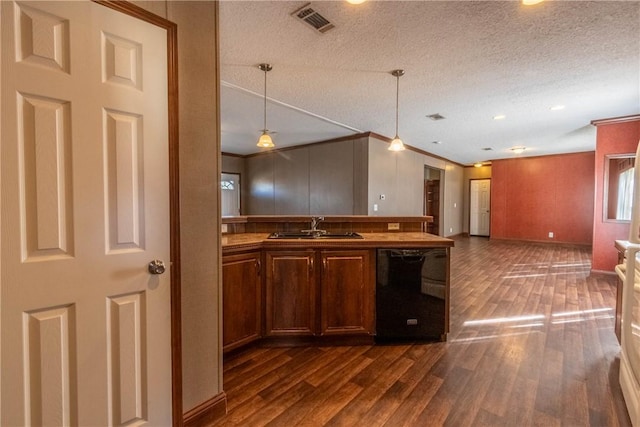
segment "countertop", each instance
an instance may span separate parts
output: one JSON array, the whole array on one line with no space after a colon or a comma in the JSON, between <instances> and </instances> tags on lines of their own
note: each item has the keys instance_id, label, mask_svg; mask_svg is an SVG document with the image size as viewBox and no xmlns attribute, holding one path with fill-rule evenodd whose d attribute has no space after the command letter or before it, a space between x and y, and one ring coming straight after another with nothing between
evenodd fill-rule
<instances>
[{"instance_id":1,"label":"countertop","mask_svg":"<svg viewBox=\"0 0 640 427\"><path fill-rule=\"evenodd\" d=\"M383 233L359 233L364 239L268 239L269 233L248 233L228 234L222 235L222 245L223 253L264 249L307 249L332 247L333 248L362 248L366 249L383 248L447 247L454 247L454 240L422 232L385 232Z\"/></svg>"},{"instance_id":2,"label":"countertop","mask_svg":"<svg viewBox=\"0 0 640 427\"><path fill-rule=\"evenodd\" d=\"M323 215L323 223L361 222L433 222L433 216L380 216L358 215ZM303 222L309 222L313 215L252 215L246 216L222 217L222 223L264 223Z\"/></svg>"}]
</instances>

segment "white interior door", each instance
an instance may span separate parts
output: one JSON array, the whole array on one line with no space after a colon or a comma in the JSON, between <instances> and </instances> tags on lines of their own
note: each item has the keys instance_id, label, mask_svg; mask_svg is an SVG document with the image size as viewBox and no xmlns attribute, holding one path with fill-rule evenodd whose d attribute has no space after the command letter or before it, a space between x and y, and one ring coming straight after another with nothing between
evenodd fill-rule
<instances>
[{"instance_id":1,"label":"white interior door","mask_svg":"<svg viewBox=\"0 0 640 427\"><path fill-rule=\"evenodd\" d=\"M481 179L479 180L471 180L470 193L470 235L483 236L490 236L490 189L491 179Z\"/></svg>"},{"instance_id":2,"label":"white interior door","mask_svg":"<svg viewBox=\"0 0 640 427\"><path fill-rule=\"evenodd\" d=\"M0 260L1 314L1 425L167 425L171 424L170 281L170 247L166 30L89 1L22 2L2 1L1 132L1 256ZM147 264L156 258L167 262L165 274L150 274Z\"/></svg>"}]
</instances>

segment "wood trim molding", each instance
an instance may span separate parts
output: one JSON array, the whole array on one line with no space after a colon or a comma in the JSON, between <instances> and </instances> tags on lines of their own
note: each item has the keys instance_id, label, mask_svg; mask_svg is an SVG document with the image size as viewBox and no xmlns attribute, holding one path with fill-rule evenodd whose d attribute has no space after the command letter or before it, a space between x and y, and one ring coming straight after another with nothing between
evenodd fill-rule
<instances>
[{"instance_id":1,"label":"wood trim molding","mask_svg":"<svg viewBox=\"0 0 640 427\"><path fill-rule=\"evenodd\" d=\"M183 419L182 419L184 427L196 427L210 424L226 415L227 405L227 399L225 391L220 393L183 414Z\"/></svg>"},{"instance_id":2,"label":"wood trim molding","mask_svg":"<svg viewBox=\"0 0 640 427\"><path fill-rule=\"evenodd\" d=\"M223 156L228 156L244 158L249 158L268 154L276 152L283 152L320 144L324 144L365 138L375 138L384 142L390 143L391 139L376 133L368 131L370 132L365 132L342 137L335 138L327 140L304 144L288 147L264 151L245 155L241 155L232 153L222 153ZM440 160L462 167L465 167L465 165L420 149L407 144L404 145L409 150Z\"/></svg>"},{"instance_id":3,"label":"wood trim molding","mask_svg":"<svg viewBox=\"0 0 640 427\"><path fill-rule=\"evenodd\" d=\"M634 115L624 116L612 118L593 120L590 123L595 126L602 125L615 124L633 121L640 121L640 114L636 114Z\"/></svg>"},{"instance_id":4,"label":"wood trim molding","mask_svg":"<svg viewBox=\"0 0 640 427\"><path fill-rule=\"evenodd\" d=\"M177 28L176 24L127 1L117 0L92 0L97 3L164 29L167 34L167 67L168 89L168 134L169 164L170 224L171 282L171 353L172 387L172 403L173 425L177 427L182 425L182 418L179 414L183 414L182 395L182 348L181 325L181 284L180 259L179 164L178 152L179 144L178 75L178 57Z\"/></svg>"},{"instance_id":5,"label":"wood trim molding","mask_svg":"<svg viewBox=\"0 0 640 427\"><path fill-rule=\"evenodd\" d=\"M591 154L595 155L595 149L590 151L584 151L565 153L560 153L544 155L533 156L521 157L516 157L497 159L492 160L492 163L496 163L506 161L523 161L542 158L557 157L570 156L584 154Z\"/></svg>"},{"instance_id":6,"label":"wood trim molding","mask_svg":"<svg viewBox=\"0 0 640 427\"><path fill-rule=\"evenodd\" d=\"M236 153L221 152L221 155L224 156L240 158L244 158L248 156L247 155L235 154Z\"/></svg>"},{"instance_id":7,"label":"wood trim molding","mask_svg":"<svg viewBox=\"0 0 640 427\"><path fill-rule=\"evenodd\" d=\"M418 153L424 155L440 160L462 167L466 166L462 164L443 157L412 146L405 143L406 150L410 150ZM389 143L393 140L392 139L373 132L369 132L369 136L380 140Z\"/></svg>"}]
</instances>

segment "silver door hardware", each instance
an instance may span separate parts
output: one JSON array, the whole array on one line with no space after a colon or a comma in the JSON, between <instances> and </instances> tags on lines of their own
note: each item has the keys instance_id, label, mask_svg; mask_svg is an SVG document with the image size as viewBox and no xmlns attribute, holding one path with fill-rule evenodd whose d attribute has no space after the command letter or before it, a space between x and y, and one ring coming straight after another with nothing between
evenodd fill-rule
<instances>
[{"instance_id":1,"label":"silver door hardware","mask_svg":"<svg viewBox=\"0 0 640 427\"><path fill-rule=\"evenodd\" d=\"M155 274L159 275L164 273L166 268L164 262L161 260L156 259L156 260L151 261L148 265L148 270L150 274Z\"/></svg>"}]
</instances>

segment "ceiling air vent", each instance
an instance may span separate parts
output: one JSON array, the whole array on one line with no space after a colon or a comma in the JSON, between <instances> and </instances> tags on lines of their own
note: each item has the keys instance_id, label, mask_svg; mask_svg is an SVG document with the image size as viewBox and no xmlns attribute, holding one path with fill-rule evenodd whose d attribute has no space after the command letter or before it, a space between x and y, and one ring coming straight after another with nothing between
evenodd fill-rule
<instances>
[{"instance_id":1,"label":"ceiling air vent","mask_svg":"<svg viewBox=\"0 0 640 427\"><path fill-rule=\"evenodd\" d=\"M432 120L436 121L445 119L445 117L438 113L434 113L436 114L432 114L425 116Z\"/></svg>"},{"instance_id":2,"label":"ceiling air vent","mask_svg":"<svg viewBox=\"0 0 640 427\"><path fill-rule=\"evenodd\" d=\"M291 15L305 22L321 33L324 33L333 28L335 28L333 24L323 16L311 7L311 3L308 3L303 6L292 13Z\"/></svg>"}]
</instances>

